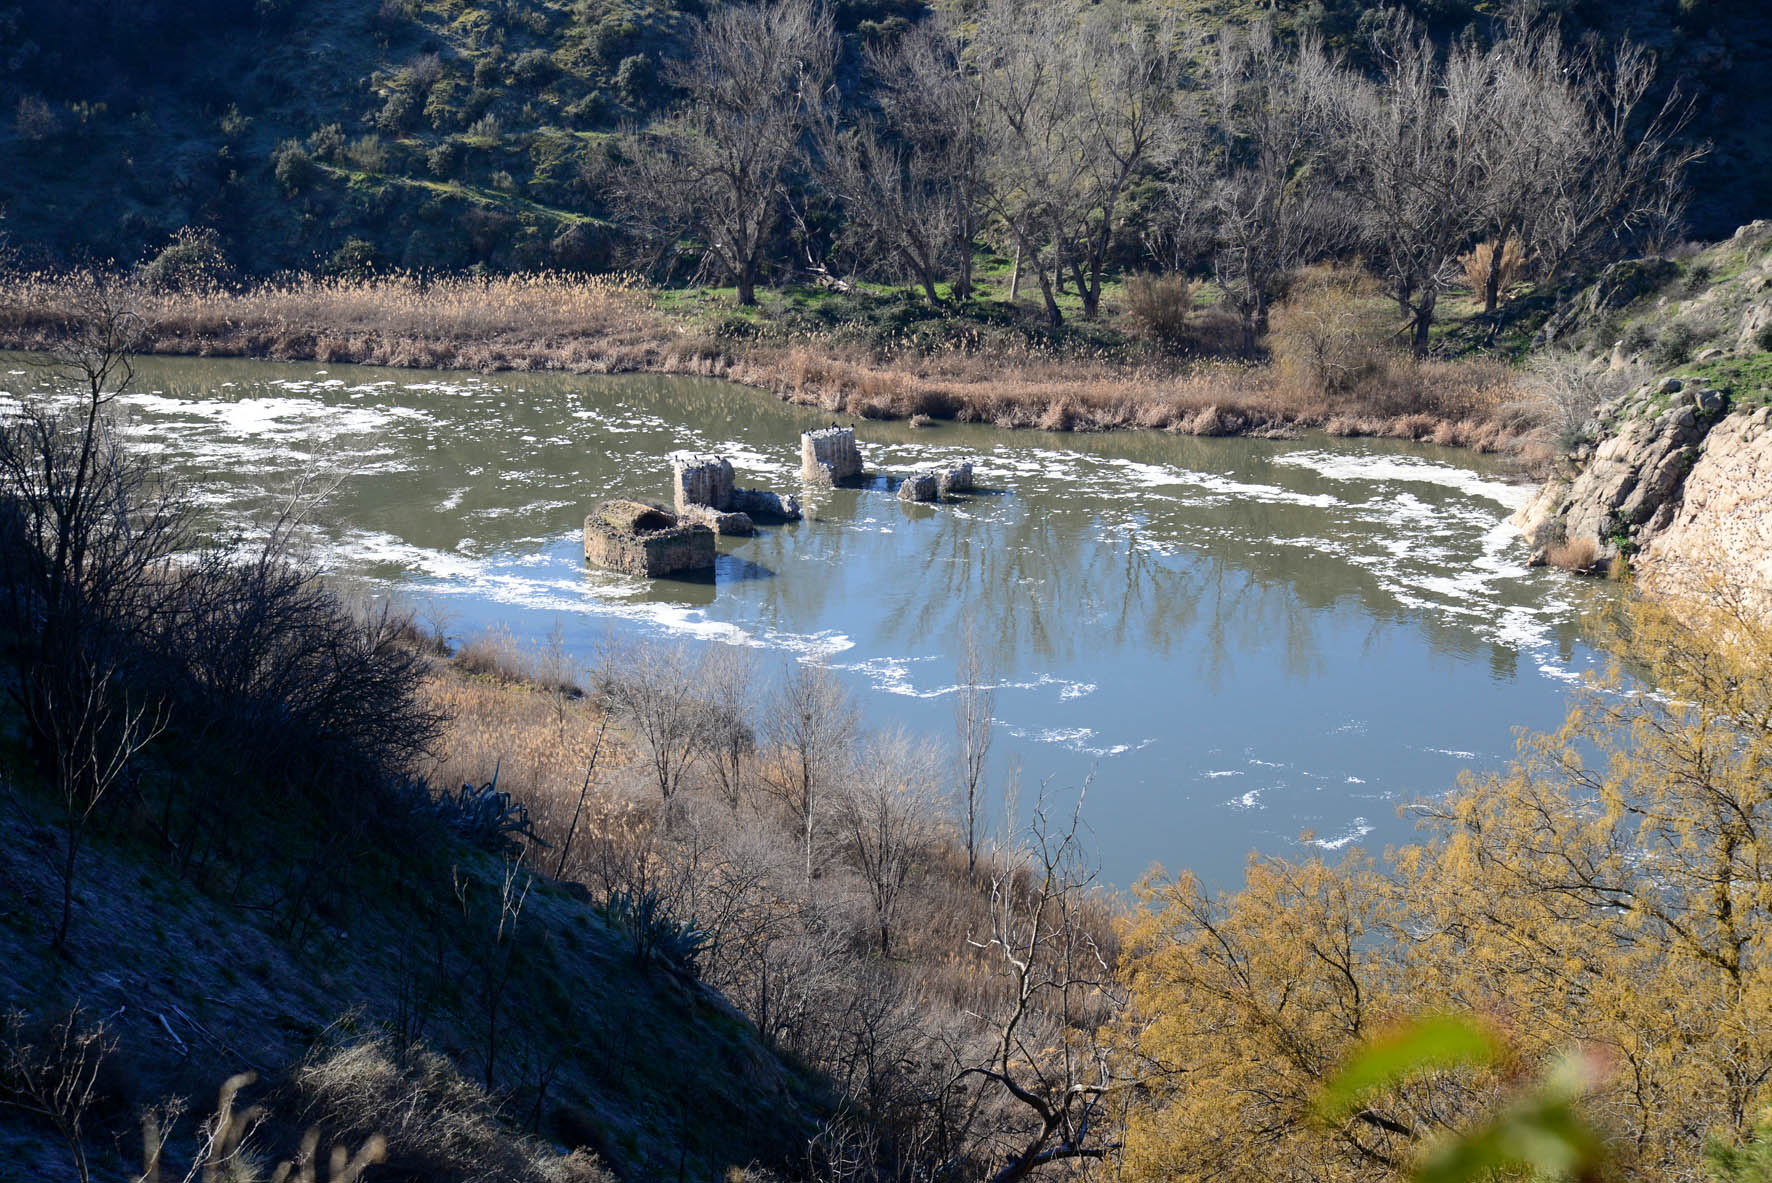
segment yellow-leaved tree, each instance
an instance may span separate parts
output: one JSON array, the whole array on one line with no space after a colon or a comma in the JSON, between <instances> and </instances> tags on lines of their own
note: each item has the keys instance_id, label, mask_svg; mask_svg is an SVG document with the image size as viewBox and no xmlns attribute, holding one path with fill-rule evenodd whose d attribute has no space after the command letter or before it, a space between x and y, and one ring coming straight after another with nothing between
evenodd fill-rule
<instances>
[{"instance_id":1,"label":"yellow-leaved tree","mask_svg":"<svg viewBox=\"0 0 1772 1183\"><path fill-rule=\"evenodd\" d=\"M1124 1163L1133 1178L1370 1179L1409 1174L1432 1143L1480 1125L1520 1083L1572 1048L1605 1068L1582 1102L1618 1171L1647 1180L1701 1179L1706 1137L1740 1142L1772 1097L1772 627L1723 595L1704 607L1632 601L1605 616L1600 633L1631 674L1584 688L1557 733L1522 737L1518 760L1504 773L1465 779L1453 793L1417 805L1427 837L1375 863L1358 855L1339 863L1254 860L1243 890L1216 898L1191 878L1149 881L1128 929L1123 969L1133 1002L1117 1038L1132 1071L1152 1080L1128 1116ZM1313 1102L1338 1065L1374 1034L1423 1011L1481 1014L1509 1051L1500 1062L1448 1066L1378 1091L1332 1124L1314 1118Z\"/></svg>"}]
</instances>

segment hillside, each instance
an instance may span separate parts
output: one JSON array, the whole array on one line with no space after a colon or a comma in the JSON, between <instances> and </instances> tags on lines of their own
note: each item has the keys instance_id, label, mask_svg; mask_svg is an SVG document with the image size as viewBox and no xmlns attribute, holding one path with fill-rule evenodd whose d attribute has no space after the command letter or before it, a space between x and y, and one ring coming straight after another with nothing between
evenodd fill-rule
<instances>
[{"instance_id":1,"label":"hillside","mask_svg":"<svg viewBox=\"0 0 1772 1183\"><path fill-rule=\"evenodd\" d=\"M214 854L170 851L151 834L109 829L84 853L68 949L58 952L45 937L61 893L52 862L63 824L45 797L14 780L0 875L10 887L0 908L0 994L14 1013L0 1027L0 1102L16 1100L16 1050L78 1007L80 1027L105 1029L86 1131L97 1178L133 1178L141 1168L141 1113L178 1096L190 1102L183 1122L167 1125L166 1169L178 1178L203 1142L194 1123L210 1116L223 1083L239 1072L257 1075L240 1097L267 1115L247 1147L266 1168L292 1155L306 1128L354 1149L377 1132L388 1139L388 1177L519 1180L712 1179L753 1164L783 1168L802 1156L829 1100L823 1085L782 1061L743 1016L675 959L652 952L630 913L593 905L583 887L551 879L534 856L519 864L514 847L466 838L440 814L412 816L372 845L289 821L279 839L297 859L288 870L242 867ZM65 1178L68 1151L46 1121L0 1107L0 1180ZM189 750L141 772L145 781L191 777ZM220 802L243 794L224 773L209 773L205 791ZM249 848L271 834L234 834Z\"/></svg>"},{"instance_id":2,"label":"hillside","mask_svg":"<svg viewBox=\"0 0 1772 1183\"><path fill-rule=\"evenodd\" d=\"M604 203L609 132L645 121L673 99L660 67L685 53L684 22L705 10L699 0L533 0L478 5L462 0L211 0L187 6L160 0L120 7L93 0L50 6L13 0L0 8L0 231L27 262L141 261L185 225L215 228L231 263L249 275L290 269L383 267L604 268L620 256L623 240ZM1696 100L1691 137L1713 140L1717 148L1692 174L1691 228L1699 237L1719 237L1772 202L1772 157L1758 134L1772 103L1751 72L1772 39L1772 21L1752 5L1642 3L1569 3L1563 15L1568 32L1634 37L1660 55L1662 83L1677 80ZM922 0L840 0L832 9L845 46L838 85L851 105L871 102L859 64L863 50L889 42L925 12ZM1358 56L1371 5L1356 0L1278 5L1283 31L1315 31ZM1486 25L1492 6L1463 0L1422 0L1414 5L1443 39ZM1172 5L1204 32L1257 15L1260 5L1191 0Z\"/></svg>"},{"instance_id":3,"label":"hillside","mask_svg":"<svg viewBox=\"0 0 1772 1183\"><path fill-rule=\"evenodd\" d=\"M1726 241L1681 257L1630 260L1609 266L1597 282L1556 313L1540 331L1540 346L1563 353L1568 414L1557 471L1517 520L1541 557L1576 569L1638 568L1645 587L1656 592L1724 596L1757 612L1772 611L1772 577L1763 560L1772 530L1772 499L1765 475L1772 462L1772 443L1765 430L1772 397L1772 223L1746 224Z\"/></svg>"}]
</instances>

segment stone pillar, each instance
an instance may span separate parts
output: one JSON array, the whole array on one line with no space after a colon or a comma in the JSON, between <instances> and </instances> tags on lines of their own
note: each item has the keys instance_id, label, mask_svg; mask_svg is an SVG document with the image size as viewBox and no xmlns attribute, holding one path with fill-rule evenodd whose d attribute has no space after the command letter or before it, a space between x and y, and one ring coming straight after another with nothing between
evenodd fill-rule
<instances>
[{"instance_id":1,"label":"stone pillar","mask_svg":"<svg viewBox=\"0 0 1772 1183\"><path fill-rule=\"evenodd\" d=\"M968 461L949 465L941 469L937 474L940 494L945 497L955 492L967 492L973 489L973 470L972 463Z\"/></svg>"},{"instance_id":2,"label":"stone pillar","mask_svg":"<svg viewBox=\"0 0 1772 1183\"><path fill-rule=\"evenodd\" d=\"M703 506L722 513L733 509L734 487L733 470L729 461L721 457L682 452L671 453L675 507L679 513L692 506Z\"/></svg>"},{"instance_id":3,"label":"stone pillar","mask_svg":"<svg viewBox=\"0 0 1772 1183\"><path fill-rule=\"evenodd\" d=\"M828 428L809 431L802 434L802 478L815 483L832 484L858 476L862 469L862 462L852 429L833 426Z\"/></svg>"},{"instance_id":4,"label":"stone pillar","mask_svg":"<svg viewBox=\"0 0 1772 1183\"><path fill-rule=\"evenodd\" d=\"M940 485L937 473L929 471L919 471L906 476L900 483L897 494L898 498L903 501L929 502L937 499Z\"/></svg>"}]
</instances>

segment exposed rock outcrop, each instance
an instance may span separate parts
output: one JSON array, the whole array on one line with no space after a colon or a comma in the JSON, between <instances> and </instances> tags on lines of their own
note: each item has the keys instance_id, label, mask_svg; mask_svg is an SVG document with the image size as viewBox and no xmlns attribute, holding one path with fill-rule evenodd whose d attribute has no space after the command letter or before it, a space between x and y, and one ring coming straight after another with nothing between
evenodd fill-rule
<instances>
[{"instance_id":1,"label":"exposed rock outcrop","mask_svg":"<svg viewBox=\"0 0 1772 1183\"><path fill-rule=\"evenodd\" d=\"M1672 521L1678 508L1680 485L1698 457L1700 444L1726 404L1722 395L1712 390L1686 390L1678 379L1668 379L1597 408L1591 433L1606 437L1596 446L1580 448L1570 459L1579 467L1575 474L1548 482L1536 498L1513 518L1541 562L1548 548L1562 544L1591 545L1591 564L1603 565L1621 552L1636 553Z\"/></svg>"},{"instance_id":2,"label":"exposed rock outcrop","mask_svg":"<svg viewBox=\"0 0 1772 1183\"><path fill-rule=\"evenodd\" d=\"M1653 594L1707 595L1724 588L1757 611L1772 617L1772 411L1763 407L1749 414L1731 414L1709 432L1700 455L1685 478L1681 499L1664 530L1653 538L1638 565L1641 587Z\"/></svg>"}]
</instances>

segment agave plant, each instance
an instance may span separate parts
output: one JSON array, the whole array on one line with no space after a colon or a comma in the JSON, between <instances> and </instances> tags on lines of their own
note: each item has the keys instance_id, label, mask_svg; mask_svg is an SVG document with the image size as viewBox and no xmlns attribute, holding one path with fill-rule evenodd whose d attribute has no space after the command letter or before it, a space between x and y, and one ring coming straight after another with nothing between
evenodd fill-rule
<instances>
[{"instance_id":1,"label":"agave plant","mask_svg":"<svg viewBox=\"0 0 1772 1183\"><path fill-rule=\"evenodd\" d=\"M658 892L652 888L634 892L616 891L610 895L603 909L610 922L629 937L637 963L653 962L670 971L689 978L698 977L698 961L710 942L708 934L671 916Z\"/></svg>"},{"instance_id":2,"label":"agave plant","mask_svg":"<svg viewBox=\"0 0 1772 1183\"><path fill-rule=\"evenodd\" d=\"M455 795L444 792L433 795L424 779L408 783L408 793L417 799L413 811L435 816L453 831L471 841L493 849L504 849L520 838L542 846L549 845L535 834L527 806L497 788L500 768L496 765L493 778L482 786L464 783Z\"/></svg>"}]
</instances>

